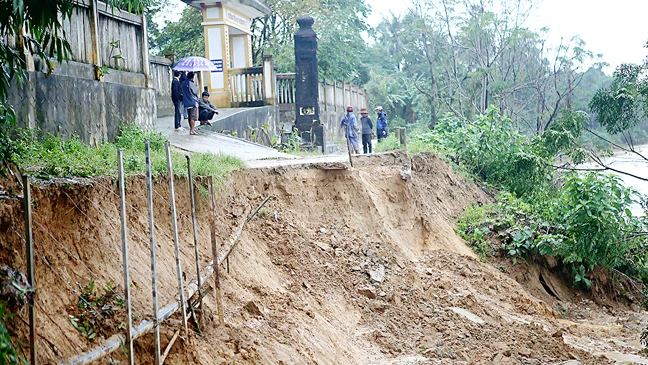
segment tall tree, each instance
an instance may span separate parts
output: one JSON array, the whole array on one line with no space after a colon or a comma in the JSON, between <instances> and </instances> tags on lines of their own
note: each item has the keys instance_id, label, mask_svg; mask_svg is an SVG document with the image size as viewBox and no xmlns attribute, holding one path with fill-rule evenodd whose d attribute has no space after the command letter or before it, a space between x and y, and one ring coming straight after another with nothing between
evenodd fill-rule
<instances>
[{"instance_id":1,"label":"tall tree","mask_svg":"<svg viewBox=\"0 0 648 365\"><path fill-rule=\"evenodd\" d=\"M270 15L255 19L252 24L253 40L253 60L255 64L260 63L262 54L270 54L274 56L280 72L294 72L294 46L293 37L298 28L296 20L300 15L311 15L315 20L314 29L318 35L318 58L320 77L332 80L352 82L363 84L368 81L368 69L361 61L361 56L366 49L365 41L361 38L361 33L367 30L368 26L364 21L371 8L362 0L272 0L266 2L272 11Z\"/></svg>"},{"instance_id":2,"label":"tall tree","mask_svg":"<svg viewBox=\"0 0 648 365\"><path fill-rule=\"evenodd\" d=\"M428 126L433 127L438 116L448 111L466 120L482 113L491 105L497 106L501 113L513 119L518 127L540 135L554 122L560 109L571 105L572 95L584 71L583 67L593 55L585 50L583 42L576 38L554 49L546 48L544 34L529 30L524 24L533 9L534 0L415 0L408 13L399 18L386 19L375 31L376 47L387 51L393 60L389 66L374 64L373 68L386 70L397 65L397 72L405 73L410 85L415 86L426 99L426 103L420 103L416 107L425 114Z\"/></svg>"},{"instance_id":3,"label":"tall tree","mask_svg":"<svg viewBox=\"0 0 648 365\"><path fill-rule=\"evenodd\" d=\"M201 11L192 7L186 6L182 11L181 18L175 22L168 22L153 39L153 43L159 51L160 56L171 52L175 53L177 58L189 56L201 56L205 55L205 51L204 30L202 24L202 15Z\"/></svg>"},{"instance_id":4,"label":"tall tree","mask_svg":"<svg viewBox=\"0 0 648 365\"><path fill-rule=\"evenodd\" d=\"M162 28L155 18L160 14L164 13L165 9L169 8L169 0L149 0L149 4L147 10L147 26L149 46L150 49L159 51L159 45L157 44L158 40L161 35Z\"/></svg>"}]
</instances>

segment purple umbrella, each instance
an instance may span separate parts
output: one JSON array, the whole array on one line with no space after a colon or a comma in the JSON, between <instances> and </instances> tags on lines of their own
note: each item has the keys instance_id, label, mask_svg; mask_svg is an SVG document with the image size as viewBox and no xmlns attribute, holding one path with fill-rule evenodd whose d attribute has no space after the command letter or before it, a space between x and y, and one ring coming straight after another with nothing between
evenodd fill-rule
<instances>
[{"instance_id":1,"label":"purple umbrella","mask_svg":"<svg viewBox=\"0 0 648 365\"><path fill-rule=\"evenodd\" d=\"M198 71L218 71L218 69L211 61L207 59L202 57L193 56L191 57L186 57L179 60L172 68L179 71L189 71L193 72Z\"/></svg>"}]
</instances>

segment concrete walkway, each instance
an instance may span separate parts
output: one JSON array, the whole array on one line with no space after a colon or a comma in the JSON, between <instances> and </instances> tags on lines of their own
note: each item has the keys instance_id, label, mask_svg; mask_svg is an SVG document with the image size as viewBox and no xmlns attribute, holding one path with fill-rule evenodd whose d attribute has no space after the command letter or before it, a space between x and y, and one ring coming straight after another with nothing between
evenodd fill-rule
<instances>
[{"instance_id":1,"label":"concrete walkway","mask_svg":"<svg viewBox=\"0 0 648 365\"><path fill-rule=\"evenodd\" d=\"M190 136L188 122L183 119L181 123L184 131L174 131L174 117L163 117L157 119L156 130L169 139L172 145L177 148L191 152L221 154L226 154L235 156L247 162L255 160L272 159L299 159L300 157L280 152L274 149L258 144L246 141L242 139L213 132L198 126L195 129L198 135ZM218 120L226 117L237 112L237 109L218 109L222 113L215 117L213 123L218 123Z\"/></svg>"},{"instance_id":2,"label":"concrete walkway","mask_svg":"<svg viewBox=\"0 0 648 365\"><path fill-rule=\"evenodd\" d=\"M198 135L193 136L189 135L188 122L183 119L181 123L184 130L180 131L174 131L174 117L157 118L156 129L170 140L172 146L189 152L223 154L232 155L245 161L246 166L252 168L272 167L302 164L332 163L349 161L347 154L334 154L302 157L280 152L271 148L235 137L213 132L197 125L195 129ZM226 117L238 113L241 109L224 109L219 109L220 114L214 117L213 124Z\"/></svg>"}]
</instances>

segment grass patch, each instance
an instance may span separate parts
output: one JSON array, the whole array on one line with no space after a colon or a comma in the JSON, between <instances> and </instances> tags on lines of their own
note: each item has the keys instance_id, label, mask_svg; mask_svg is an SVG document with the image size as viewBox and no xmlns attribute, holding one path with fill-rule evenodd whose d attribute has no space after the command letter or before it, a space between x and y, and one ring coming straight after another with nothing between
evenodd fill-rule
<instances>
[{"instance_id":1,"label":"grass patch","mask_svg":"<svg viewBox=\"0 0 648 365\"><path fill-rule=\"evenodd\" d=\"M160 133L142 130L135 126L122 126L119 135L114 143L101 143L96 147L87 145L77 137L64 141L59 137L49 134L39 138L37 130L21 130L12 142L11 149L12 160L24 171L35 177L46 179L60 177L78 177L117 176L117 148L123 149L124 169L127 176L145 173L145 139L150 140L152 169L154 175L166 175L167 169L165 147L166 139ZM243 167L243 162L234 156L196 153L192 155L192 168L194 176L213 176L217 186L234 171ZM187 165L185 155L171 150L171 158L175 176L187 177Z\"/></svg>"},{"instance_id":2,"label":"grass patch","mask_svg":"<svg viewBox=\"0 0 648 365\"><path fill-rule=\"evenodd\" d=\"M421 135L416 133L413 133L409 135L408 134L406 150L411 154L416 154L424 152L429 152L440 155L442 148ZM374 152L384 152L395 151L404 149L401 145L399 140L392 134L386 138L381 142L374 145Z\"/></svg>"},{"instance_id":3,"label":"grass patch","mask_svg":"<svg viewBox=\"0 0 648 365\"><path fill-rule=\"evenodd\" d=\"M310 156L314 157L321 156L325 156L321 152L313 150L314 151L288 150L283 150L282 152L292 155L299 156L310 157Z\"/></svg>"},{"instance_id":4,"label":"grass patch","mask_svg":"<svg viewBox=\"0 0 648 365\"><path fill-rule=\"evenodd\" d=\"M402 150L403 148L400 143L400 141L396 139L394 135L390 135L379 143L376 144L373 149L374 152L386 152L391 151Z\"/></svg>"}]
</instances>

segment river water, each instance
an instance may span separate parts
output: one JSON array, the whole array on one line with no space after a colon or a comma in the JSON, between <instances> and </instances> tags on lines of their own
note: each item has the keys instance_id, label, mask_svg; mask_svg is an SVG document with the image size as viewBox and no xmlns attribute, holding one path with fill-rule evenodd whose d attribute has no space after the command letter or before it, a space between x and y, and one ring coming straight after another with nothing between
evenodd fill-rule
<instances>
[{"instance_id":1,"label":"river water","mask_svg":"<svg viewBox=\"0 0 648 365\"><path fill-rule=\"evenodd\" d=\"M648 162L636 154L622 151L619 151L610 157L603 160L609 166L615 169L648 179ZM648 195L648 181L641 180L624 174L608 171L618 176L622 179L626 186L632 187L638 191L641 195ZM648 144L635 147L636 151L640 153L648 158ZM631 209L633 214L637 216L645 214L639 204L635 204ZM596 169L601 167L593 163L588 163L580 166L580 167Z\"/></svg>"}]
</instances>

